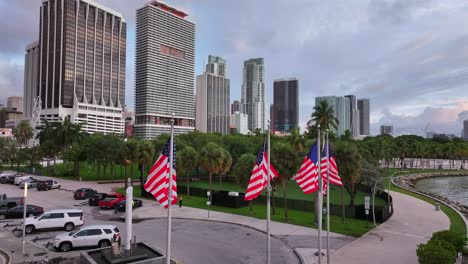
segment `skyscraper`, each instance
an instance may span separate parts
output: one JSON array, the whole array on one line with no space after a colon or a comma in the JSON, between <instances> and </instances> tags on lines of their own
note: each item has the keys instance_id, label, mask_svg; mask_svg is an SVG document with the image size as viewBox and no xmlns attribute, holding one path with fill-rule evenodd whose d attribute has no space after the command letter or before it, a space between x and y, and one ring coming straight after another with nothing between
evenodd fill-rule
<instances>
[{"instance_id":1,"label":"skyscraper","mask_svg":"<svg viewBox=\"0 0 468 264\"><path fill-rule=\"evenodd\" d=\"M89 132L117 133L121 134L123 130L122 109L125 104L126 29L126 24L121 14L91 0L43 0L40 10L40 26L39 92L42 103L41 117L50 121L61 121L68 116L73 123L83 123L83 130Z\"/></svg>"},{"instance_id":2,"label":"skyscraper","mask_svg":"<svg viewBox=\"0 0 468 264\"><path fill-rule=\"evenodd\" d=\"M136 42L135 111L136 118L134 128L135 136L146 138L153 138L163 133L170 133L170 125L171 115L174 114L174 130L176 134L191 132L195 130L195 98L194 94L195 24L185 19L187 14L175 8L158 1L151 1L137 11L136 20Z\"/></svg>"},{"instance_id":3,"label":"skyscraper","mask_svg":"<svg viewBox=\"0 0 468 264\"><path fill-rule=\"evenodd\" d=\"M235 100L231 105L231 114L234 114L236 112L240 112L241 110L241 105L240 101Z\"/></svg>"},{"instance_id":4,"label":"skyscraper","mask_svg":"<svg viewBox=\"0 0 468 264\"><path fill-rule=\"evenodd\" d=\"M356 96L352 95L346 95L345 97L349 99L349 103L350 109L349 108L350 118L350 128L353 138L356 138L360 133L359 129L360 131L359 113L357 103Z\"/></svg>"},{"instance_id":5,"label":"skyscraper","mask_svg":"<svg viewBox=\"0 0 468 264\"><path fill-rule=\"evenodd\" d=\"M203 132L217 132L223 134L229 134L230 102L230 81L226 77L226 64L224 59L209 55L209 62L206 67L206 72L201 75L197 76L196 83L196 130Z\"/></svg>"},{"instance_id":6,"label":"skyscraper","mask_svg":"<svg viewBox=\"0 0 468 264\"><path fill-rule=\"evenodd\" d=\"M34 105L33 100L38 96L38 92L39 62L39 53L40 55L39 46L39 41L37 41L28 45L25 50L25 61L24 80L23 103L23 107L22 111L25 118L31 118Z\"/></svg>"},{"instance_id":7,"label":"skyscraper","mask_svg":"<svg viewBox=\"0 0 468 264\"><path fill-rule=\"evenodd\" d=\"M463 125L463 129L464 139L467 140L468 140L468 119L466 121L465 119Z\"/></svg>"},{"instance_id":8,"label":"skyscraper","mask_svg":"<svg viewBox=\"0 0 468 264\"><path fill-rule=\"evenodd\" d=\"M22 112L23 110L23 97L17 96L12 96L7 98L7 109L14 111L17 111Z\"/></svg>"},{"instance_id":9,"label":"skyscraper","mask_svg":"<svg viewBox=\"0 0 468 264\"><path fill-rule=\"evenodd\" d=\"M275 80L273 85L274 89L274 101L271 114L272 118L273 130L278 131L284 133L288 133L291 129L298 128L299 126L298 118L299 114L299 92L298 94L299 89L298 80L294 78L286 80Z\"/></svg>"},{"instance_id":10,"label":"skyscraper","mask_svg":"<svg viewBox=\"0 0 468 264\"><path fill-rule=\"evenodd\" d=\"M350 122L351 117L350 110L350 102L349 98L340 96L327 96L323 97L315 97L315 105L318 105L322 101L326 101L329 106L333 107L335 119L336 117L338 121L337 129L331 128L334 133L338 136L340 136L344 134L346 130L351 131Z\"/></svg>"},{"instance_id":11,"label":"skyscraper","mask_svg":"<svg viewBox=\"0 0 468 264\"><path fill-rule=\"evenodd\" d=\"M369 99L359 99L357 103L358 103L359 117L359 124L360 128L359 128L361 136L362 135L370 135L370 106Z\"/></svg>"},{"instance_id":12,"label":"skyscraper","mask_svg":"<svg viewBox=\"0 0 468 264\"><path fill-rule=\"evenodd\" d=\"M243 74L242 97L241 95L242 112L248 115L248 127L250 131L254 132L256 129L265 130L265 91L264 58L255 58L245 61L244 62Z\"/></svg>"},{"instance_id":13,"label":"skyscraper","mask_svg":"<svg viewBox=\"0 0 468 264\"><path fill-rule=\"evenodd\" d=\"M393 126L391 125L381 125L380 128L380 134L383 135L387 134L388 135L393 135Z\"/></svg>"}]
</instances>

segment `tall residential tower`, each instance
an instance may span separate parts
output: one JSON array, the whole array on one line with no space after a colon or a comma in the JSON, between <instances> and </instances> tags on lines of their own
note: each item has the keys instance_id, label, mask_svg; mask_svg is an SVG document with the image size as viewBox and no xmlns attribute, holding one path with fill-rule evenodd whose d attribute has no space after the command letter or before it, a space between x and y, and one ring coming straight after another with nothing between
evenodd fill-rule
<instances>
[{"instance_id":1,"label":"tall residential tower","mask_svg":"<svg viewBox=\"0 0 468 264\"><path fill-rule=\"evenodd\" d=\"M294 78L286 80L275 80L273 85L274 89L274 101L272 109L270 110L272 119L271 121L273 130L283 133L288 133L292 129L299 128L299 123L298 119L299 115L299 87L298 80Z\"/></svg>"},{"instance_id":2,"label":"tall residential tower","mask_svg":"<svg viewBox=\"0 0 468 264\"><path fill-rule=\"evenodd\" d=\"M257 129L264 131L265 129L265 83L264 62L264 58L257 58L244 61L243 77L242 94L241 98L242 110L243 113L247 114L248 118L248 129L253 132Z\"/></svg>"},{"instance_id":3,"label":"tall residential tower","mask_svg":"<svg viewBox=\"0 0 468 264\"><path fill-rule=\"evenodd\" d=\"M135 105L135 116L134 135L143 138L153 138L163 133L170 133L170 125L171 115L174 114L175 134L187 133L195 130L194 62L195 58L195 25L186 19L187 14L175 8L158 1L151 1L137 11L136 22Z\"/></svg>"},{"instance_id":4,"label":"tall residential tower","mask_svg":"<svg viewBox=\"0 0 468 264\"><path fill-rule=\"evenodd\" d=\"M42 103L41 117L50 121L62 121L68 116L73 123L83 123L83 130L88 132L123 133L122 109L125 104L126 31L126 24L121 14L110 9L92 0L43 0L40 10L40 31L39 93Z\"/></svg>"},{"instance_id":5,"label":"tall residential tower","mask_svg":"<svg viewBox=\"0 0 468 264\"><path fill-rule=\"evenodd\" d=\"M28 45L25 50L25 61L24 80L23 103L23 112L24 118L31 118L33 110L34 104L34 99L38 96L38 92L39 62L39 53L40 55L39 46L39 42L37 41Z\"/></svg>"},{"instance_id":6,"label":"tall residential tower","mask_svg":"<svg viewBox=\"0 0 468 264\"><path fill-rule=\"evenodd\" d=\"M360 99L356 102L358 102L359 118L360 122L360 135L370 135L370 106L369 99Z\"/></svg>"}]
</instances>

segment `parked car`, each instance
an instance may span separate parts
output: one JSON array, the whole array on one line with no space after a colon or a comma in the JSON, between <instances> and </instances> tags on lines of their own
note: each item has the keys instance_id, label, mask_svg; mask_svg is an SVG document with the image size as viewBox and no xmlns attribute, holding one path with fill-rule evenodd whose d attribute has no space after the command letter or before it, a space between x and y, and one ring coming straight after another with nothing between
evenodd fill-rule
<instances>
[{"instance_id":1,"label":"parked car","mask_svg":"<svg viewBox=\"0 0 468 264\"><path fill-rule=\"evenodd\" d=\"M24 205L20 205L10 208L5 207L0 209L0 220L7 219L14 219L23 218L24 212ZM44 213L44 209L41 207L33 205L27 205L26 208L26 215L29 217L36 216L40 215Z\"/></svg>"},{"instance_id":2,"label":"parked car","mask_svg":"<svg viewBox=\"0 0 468 264\"><path fill-rule=\"evenodd\" d=\"M4 172L0 173L0 183L4 184L9 182L7 181L9 180L7 180L9 176L13 176L17 173L16 172L10 171L2 171Z\"/></svg>"},{"instance_id":3,"label":"parked car","mask_svg":"<svg viewBox=\"0 0 468 264\"><path fill-rule=\"evenodd\" d=\"M39 216L32 218L25 218L25 233L30 234L41 229L59 229L63 228L67 231L72 231L76 226L80 226L84 224L83 214L82 210L78 209L60 209L48 211Z\"/></svg>"},{"instance_id":4,"label":"parked car","mask_svg":"<svg viewBox=\"0 0 468 264\"><path fill-rule=\"evenodd\" d=\"M125 212L126 208L126 200L124 200L120 202L119 203L117 206L117 210L120 211ZM141 199L133 199L133 209L137 208L142 206L143 204Z\"/></svg>"},{"instance_id":5,"label":"parked car","mask_svg":"<svg viewBox=\"0 0 468 264\"><path fill-rule=\"evenodd\" d=\"M98 206L101 208L116 208L121 201L125 200L125 196L121 195L118 197L109 197L102 200L98 201Z\"/></svg>"},{"instance_id":6,"label":"parked car","mask_svg":"<svg viewBox=\"0 0 468 264\"><path fill-rule=\"evenodd\" d=\"M22 197L9 197L5 194L1 195L0 196L0 208L2 207L6 207L10 208L23 204L24 200L24 198Z\"/></svg>"},{"instance_id":7,"label":"parked car","mask_svg":"<svg viewBox=\"0 0 468 264\"><path fill-rule=\"evenodd\" d=\"M98 206L98 202L107 198L107 199L114 198L119 198L124 197L123 194L117 193L110 194L102 193L98 193L89 198L88 203L89 206Z\"/></svg>"},{"instance_id":8,"label":"parked car","mask_svg":"<svg viewBox=\"0 0 468 264\"><path fill-rule=\"evenodd\" d=\"M121 235L120 234L119 229L114 225L91 225L82 228L81 230L74 232L64 233L56 236L54 242L54 247L60 251L65 252L69 251L77 247L99 247L104 248L110 246L112 241Z\"/></svg>"},{"instance_id":9,"label":"parked car","mask_svg":"<svg viewBox=\"0 0 468 264\"><path fill-rule=\"evenodd\" d=\"M36 179L32 178L25 180L21 182L18 186L22 189L26 188L25 187L26 182L28 185L28 189L31 188L35 188L37 187L37 183L38 181Z\"/></svg>"},{"instance_id":10,"label":"parked car","mask_svg":"<svg viewBox=\"0 0 468 264\"><path fill-rule=\"evenodd\" d=\"M22 184L20 183L26 180L31 179L32 179L32 177L28 175L23 174L19 174L17 175L16 175L14 180L14 184L17 185Z\"/></svg>"},{"instance_id":11,"label":"parked car","mask_svg":"<svg viewBox=\"0 0 468 264\"><path fill-rule=\"evenodd\" d=\"M74 199L78 200L82 200L87 199L93 195L97 194L97 191L93 189L89 188L80 188L74 192Z\"/></svg>"},{"instance_id":12,"label":"parked car","mask_svg":"<svg viewBox=\"0 0 468 264\"><path fill-rule=\"evenodd\" d=\"M61 185L56 181L54 180L44 180L42 181L38 181L37 186L37 190L40 191L45 191L53 189L60 189Z\"/></svg>"},{"instance_id":13,"label":"parked car","mask_svg":"<svg viewBox=\"0 0 468 264\"><path fill-rule=\"evenodd\" d=\"M2 178L2 183L9 184L14 184L15 176L16 175L9 175L4 178Z\"/></svg>"}]
</instances>

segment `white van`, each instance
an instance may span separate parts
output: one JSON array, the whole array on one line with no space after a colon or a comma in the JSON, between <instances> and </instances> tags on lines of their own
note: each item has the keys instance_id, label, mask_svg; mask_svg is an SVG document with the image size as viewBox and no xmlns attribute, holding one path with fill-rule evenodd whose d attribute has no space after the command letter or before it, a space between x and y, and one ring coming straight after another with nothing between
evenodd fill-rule
<instances>
[{"instance_id":1,"label":"white van","mask_svg":"<svg viewBox=\"0 0 468 264\"><path fill-rule=\"evenodd\" d=\"M84 224L83 212L79 209L59 209L55 210L48 211L41 215L33 218L25 218L25 233L30 234L41 229L64 229L67 231L72 231L76 226L80 226Z\"/></svg>"},{"instance_id":2,"label":"white van","mask_svg":"<svg viewBox=\"0 0 468 264\"><path fill-rule=\"evenodd\" d=\"M28 175L17 175L15 178L14 183L15 185L19 185L20 184L24 181L28 181L32 179L32 177Z\"/></svg>"}]
</instances>

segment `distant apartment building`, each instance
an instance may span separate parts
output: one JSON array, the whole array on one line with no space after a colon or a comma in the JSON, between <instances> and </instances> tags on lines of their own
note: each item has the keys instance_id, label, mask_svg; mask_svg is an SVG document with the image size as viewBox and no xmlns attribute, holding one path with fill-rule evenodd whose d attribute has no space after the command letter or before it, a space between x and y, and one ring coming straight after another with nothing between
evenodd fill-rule
<instances>
[{"instance_id":1,"label":"distant apartment building","mask_svg":"<svg viewBox=\"0 0 468 264\"><path fill-rule=\"evenodd\" d=\"M349 110L350 120L349 118L350 126L350 130L353 137L354 138L358 137L360 134L360 121L359 119L360 117L357 102L356 96L354 95L347 95L344 97L349 99Z\"/></svg>"},{"instance_id":2,"label":"distant apartment building","mask_svg":"<svg viewBox=\"0 0 468 264\"><path fill-rule=\"evenodd\" d=\"M274 101L272 106L270 109L270 114L272 122L272 129L281 133L289 133L291 129L299 128L299 84L298 79L292 78L288 79L275 80L273 86L274 93L273 97Z\"/></svg>"},{"instance_id":3,"label":"distant apartment building","mask_svg":"<svg viewBox=\"0 0 468 264\"><path fill-rule=\"evenodd\" d=\"M380 135L385 135L385 134L389 135L393 135L393 126L391 125L381 125L380 128Z\"/></svg>"},{"instance_id":4,"label":"distant apartment building","mask_svg":"<svg viewBox=\"0 0 468 264\"><path fill-rule=\"evenodd\" d=\"M236 112L230 116L230 128L231 126L233 132L235 133L242 134L247 134L251 131L248 128L248 115L240 112Z\"/></svg>"},{"instance_id":5,"label":"distant apartment building","mask_svg":"<svg viewBox=\"0 0 468 264\"><path fill-rule=\"evenodd\" d=\"M464 120L463 125L463 138L466 140L468 140L468 119L466 120Z\"/></svg>"},{"instance_id":6,"label":"distant apartment building","mask_svg":"<svg viewBox=\"0 0 468 264\"><path fill-rule=\"evenodd\" d=\"M92 0L43 0L40 8L39 39L39 87L38 94L42 101L41 119L60 122L69 117L72 123L82 123L84 131L91 133L97 132L122 134L124 125L122 117L122 111L125 104L125 82L127 26L121 14ZM32 99L28 95L28 103Z\"/></svg>"},{"instance_id":7,"label":"distant apartment building","mask_svg":"<svg viewBox=\"0 0 468 264\"><path fill-rule=\"evenodd\" d=\"M241 110L241 105L240 101L235 100L231 105L231 114L234 114L236 112L240 112Z\"/></svg>"},{"instance_id":8,"label":"distant apartment building","mask_svg":"<svg viewBox=\"0 0 468 264\"><path fill-rule=\"evenodd\" d=\"M196 83L196 128L198 131L211 133L214 132L224 134L229 134L230 114L230 81L226 77L226 63L224 59L210 55L206 70L202 75L197 76Z\"/></svg>"},{"instance_id":9,"label":"distant apartment building","mask_svg":"<svg viewBox=\"0 0 468 264\"><path fill-rule=\"evenodd\" d=\"M357 104L359 115L359 131L360 135L370 135L370 104L369 99L359 99L357 100Z\"/></svg>"},{"instance_id":10,"label":"distant apartment building","mask_svg":"<svg viewBox=\"0 0 468 264\"><path fill-rule=\"evenodd\" d=\"M22 112L23 110L23 97L17 96L12 96L7 98L7 107L9 110Z\"/></svg>"},{"instance_id":11,"label":"distant apartment building","mask_svg":"<svg viewBox=\"0 0 468 264\"><path fill-rule=\"evenodd\" d=\"M158 1L151 1L137 11L136 24L135 103L135 118L134 133L137 137L150 139L158 136L163 133L170 133L170 122L174 113L174 130L176 134L187 133L195 130L195 107L194 84L195 49L195 24L186 19L187 14L175 8Z\"/></svg>"},{"instance_id":12,"label":"distant apartment building","mask_svg":"<svg viewBox=\"0 0 468 264\"><path fill-rule=\"evenodd\" d=\"M34 104L34 99L38 97L39 79L39 61L40 55L39 40L28 45L25 50L24 88L23 95L23 113L25 118L31 118L33 110Z\"/></svg>"},{"instance_id":13,"label":"distant apartment building","mask_svg":"<svg viewBox=\"0 0 468 264\"><path fill-rule=\"evenodd\" d=\"M315 97L315 105L319 105L321 101L326 101L330 107L332 107L334 111L334 117L338 119L337 129L331 128L334 133L338 136L344 135L345 131L348 130L351 132L351 123L350 121L351 117L350 108L351 110L350 103L350 99L346 97L338 96L327 96L323 97Z\"/></svg>"},{"instance_id":14,"label":"distant apartment building","mask_svg":"<svg viewBox=\"0 0 468 264\"><path fill-rule=\"evenodd\" d=\"M265 73L264 58L255 58L244 61L242 90L241 101L242 107L241 112L248 115L248 127L250 131L254 131L259 128L261 132L265 130Z\"/></svg>"}]
</instances>

